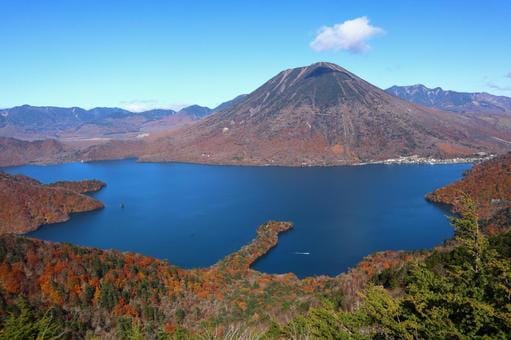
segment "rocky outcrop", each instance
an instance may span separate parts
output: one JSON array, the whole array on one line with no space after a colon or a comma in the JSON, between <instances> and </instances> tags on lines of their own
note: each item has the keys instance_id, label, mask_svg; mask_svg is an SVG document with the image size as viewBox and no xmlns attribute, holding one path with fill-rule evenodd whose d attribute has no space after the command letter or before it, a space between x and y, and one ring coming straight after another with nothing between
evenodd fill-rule
<instances>
[{"instance_id":1,"label":"rocky outcrop","mask_svg":"<svg viewBox=\"0 0 511 340\"><path fill-rule=\"evenodd\" d=\"M58 182L53 184L45 185L34 179L21 175L12 175L5 173L0 173L0 234L11 233L25 233L37 229L40 225L61 222L68 220L71 213L90 211L103 208L103 204L99 201L82 193L97 191L104 187L105 183L96 180L73 182Z\"/></svg>"}]
</instances>

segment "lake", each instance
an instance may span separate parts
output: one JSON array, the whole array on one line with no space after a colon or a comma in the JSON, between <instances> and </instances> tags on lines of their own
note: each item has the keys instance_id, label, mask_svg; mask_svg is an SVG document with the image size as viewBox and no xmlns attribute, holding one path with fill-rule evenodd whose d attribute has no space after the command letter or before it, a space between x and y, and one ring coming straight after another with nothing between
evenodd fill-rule
<instances>
[{"instance_id":1,"label":"lake","mask_svg":"<svg viewBox=\"0 0 511 340\"><path fill-rule=\"evenodd\" d=\"M25 174L46 183L61 180L99 179L107 183L107 187L92 195L103 202L106 208L99 211L75 214L69 222L44 226L28 235L39 239L136 252L167 260L171 263L188 268L209 266L252 240L259 225L271 219L293 221L295 228L281 236L277 247L255 264L254 269L270 273L292 272L301 277L318 274L336 275L353 266L365 256L376 251L392 249L408 250L432 247L451 237L453 233L443 210L425 201L424 195L434 189L461 178L463 172L472 166L468 164L440 165L376 165L304 168L215 166L168 163L138 163L132 160L73 163L41 166L31 165L7 168L6 172Z\"/></svg>"}]
</instances>

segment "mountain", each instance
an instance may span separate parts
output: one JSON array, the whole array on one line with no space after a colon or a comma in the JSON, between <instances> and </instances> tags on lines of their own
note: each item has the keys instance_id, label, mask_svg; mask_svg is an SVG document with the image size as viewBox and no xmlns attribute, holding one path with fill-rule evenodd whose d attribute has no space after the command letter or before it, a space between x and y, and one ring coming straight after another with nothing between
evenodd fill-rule
<instances>
[{"instance_id":1,"label":"mountain","mask_svg":"<svg viewBox=\"0 0 511 340\"><path fill-rule=\"evenodd\" d=\"M176 111L169 109L151 109L153 110L149 110L138 113L139 116L140 115L144 117L148 120L156 120L176 114ZM131 114L136 115L137 113L133 113Z\"/></svg>"},{"instance_id":2,"label":"mountain","mask_svg":"<svg viewBox=\"0 0 511 340\"><path fill-rule=\"evenodd\" d=\"M51 139L31 141L20 140L7 137L0 137L0 167L12 166L30 163L41 163L63 161L69 160L73 153L70 147L58 141Z\"/></svg>"},{"instance_id":3,"label":"mountain","mask_svg":"<svg viewBox=\"0 0 511 340\"><path fill-rule=\"evenodd\" d=\"M376 87L336 64L322 62L307 66L283 71L248 95L243 95L214 109L193 105L176 112L169 110L155 110L139 113L134 113L121 109L100 108L89 110L77 108L31 107L27 106L1 111L0 136L12 136L29 139L57 138L75 145L46 142L47 152L38 152L34 144L27 145L25 151L21 141L9 140L0 141L5 154L0 156L0 164L71 160L82 159L86 160L137 157L146 161L176 161L223 164L290 165L295 166L348 164L377 161L404 156L416 155L427 157L448 158L473 155L478 152L502 153L511 148L511 116L490 114L461 114L424 107L398 98ZM117 139L111 142L84 148L93 143L98 144L100 139Z\"/></svg>"},{"instance_id":4,"label":"mountain","mask_svg":"<svg viewBox=\"0 0 511 340\"><path fill-rule=\"evenodd\" d=\"M184 113L189 116L197 118L202 118L214 113L231 108L233 106L243 99L247 95L243 94L239 95L233 99L227 101L220 104L216 107L212 109L208 107L197 105L192 105L182 109L177 113Z\"/></svg>"},{"instance_id":5,"label":"mountain","mask_svg":"<svg viewBox=\"0 0 511 340\"><path fill-rule=\"evenodd\" d=\"M192 116L199 118L201 118L210 114L213 110L207 107L196 105L191 105L180 110L179 113L183 113L187 115Z\"/></svg>"},{"instance_id":6,"label":"mountain","mask_svg":"<svg viewBox=\"0 0 511 340\"><path fill-rule=\"evenodd\" d=\"M222 103L213 109L213 112L218 112L224 110L229 109L233 106L242 101L247 95L248 94L241 94L243 95L239 95L233 99Z\"/></svg>"},{"instance_id":7,"label":"mountain","mask_svg":"<svg viewBox=\"0 0 511 340\"><path fill-rule=\"evenodd\" d=\"M130 157L136 157L145 154L145 144L143 140L153 133L157 135L163 131L167 132L183 126L188 125L221 108L227 108L234 104L242 95L232 100L221 104L215 109L194 105L184 108L178 112L167 109L155 109L137 113L118 108L97 108L86 110L76 107L71 108L23 106L0 110L0 166L10 166L31 163L50 163L66 161L116 159Z\"/></svg>"},{"instance_id":8,"label":"mountain","mask_svg":"<svg viewBox=\"0 0 511 340\"><path fill-rule=\"evenodd\" d=\"M448 111L463 113L505 114L511 116L511 98L503 96L497 96L486 93L470 93L445 90L439 87L432 89L420 84L409 86L393 86L384 91L388 93L405 100L425 106Z\"/></svg>"},{"instance_id":9,"label":"mountain","mask_svg":"<svg viewBox=\"0 0 511 340\"><path fill-rule=\"evenodd\" d=\"M125 137L132 137L142 132L148 132L171 129L191 122L199 118L194 115L188 116L184 113L176 117L176 111L168 109L156 109L143 112L133 112L119 108L98 107L88 110L77 107L66 108L45 106L44 107L24 105L7 109L0 110L0 136L28 139L61 138L65 139L80 138L93 138L106 137L110 138Z\"/></svg>"},{"instance_id":10,"label":"mountain","mask_svg":"<svg viewBox=\"0 0 511 340\"><path fill-rule=\"evenodd\" d=\"M339 66L331 63L320 62L309 66L282 71L253 92L243 97L234 105L187 127L176 130L150 143L149 154L142 155L144 160L173 160L205 163L305 165L341 164L362 162L392 158L396 156L418 154L424 156L449 157L467 155L480 151L502 151L510 148L506 141L511 139L510 128L502 132L489 124L448 112L444 112L416 105L395 97L374 86Z\"/></svg>"},{"instance_id":11,"label":"mountain","mask_svg":"<svg viewBox=\"0 0 511 340\"><path fill-rule=\"evenodd\" d=\"M0 110L0 136L31 140L53 138L62 139L107 138L128 138L143 134L171 130L191 123L217 111L228 108L243 96L239 96L234 99L221 104L215 109L197 105L192 105L184 108L177 112L170 109L154 109L141 112L134 112L119 108L99 107L88 110L77 107L68 108L48 106L34 106L26 105Z\"/></svg>"}]
</instances>

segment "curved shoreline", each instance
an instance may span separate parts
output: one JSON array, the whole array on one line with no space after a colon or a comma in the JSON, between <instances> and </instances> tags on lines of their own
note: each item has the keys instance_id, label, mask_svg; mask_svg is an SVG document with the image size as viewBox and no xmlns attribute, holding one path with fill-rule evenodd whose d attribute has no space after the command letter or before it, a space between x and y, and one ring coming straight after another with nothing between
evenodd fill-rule
<instances>
[{"instance_id":1,"label":"curved shoreline","mask_svg":"<svg viewBox=\"0 0 511 340\"><path fill-rule=\"evenodd\" d=\"M61 181L49 184L44 184L27 176L19 175L11 175L0 171L0 233L25 233L37 230L42 225L64 222L70 219L70 214L98 210L104 207L102 202L85 194L101 190L107 184L97 180L71 181Z\"/></svg>"},{"instance_id":2,"label":"curved shoreline","mask_svg":"<svg viewBox=\"0 0 511 340\"><path fill-rule=\"evenodd\" d=\"M256 238L239 250L228 255L209 268L226 269L238 271L248 270L259 259L269 253L270 250L277 246L279 237L279 235L292 229L294 225L290 222L286 222L270 221L260 226L259 226L256 232Z\"/></svg>"}]
</instances>

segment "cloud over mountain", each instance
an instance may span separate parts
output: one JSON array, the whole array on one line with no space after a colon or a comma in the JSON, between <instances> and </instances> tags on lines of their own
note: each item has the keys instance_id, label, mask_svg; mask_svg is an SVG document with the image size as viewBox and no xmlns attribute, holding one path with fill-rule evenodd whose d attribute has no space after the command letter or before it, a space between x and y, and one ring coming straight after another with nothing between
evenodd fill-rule
<instances>
[{"instance_id":1,"label":"cloud over mountain","mask_svg":"<svg viewBox=\"0 0 511 340\"><path fill-rule=\"evenodd\" d=\"M130 100L128 101L123 101L119 102L119 106L124 109L133 112L142 112L157 109L166 109L179 110L188 105L176 103L174 104L167 104L161 103L156 100Z\"/></svg>"},{"instance_id":2,"label":"cloud over mountain","mask_svg":"<svg viewBox=\"0 0 511 340\"><path fill-rule=\"evenodd\" d=\"M385 32L382 28L371 25L368 18L364 16L330 26L323 26L318 32L314 40L310 43L310 47L316 51L326 51L331 50L336 51L345 50L354 53L363 53L369 51L371 48L367 41L376 36L384 34Z\"/></svg>"}]
</instances>

